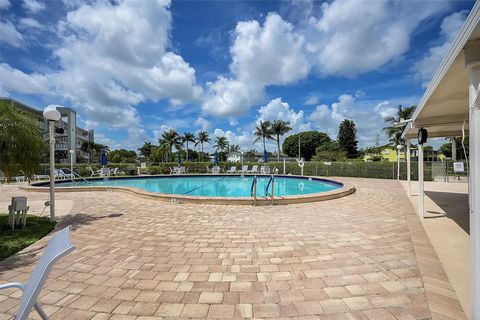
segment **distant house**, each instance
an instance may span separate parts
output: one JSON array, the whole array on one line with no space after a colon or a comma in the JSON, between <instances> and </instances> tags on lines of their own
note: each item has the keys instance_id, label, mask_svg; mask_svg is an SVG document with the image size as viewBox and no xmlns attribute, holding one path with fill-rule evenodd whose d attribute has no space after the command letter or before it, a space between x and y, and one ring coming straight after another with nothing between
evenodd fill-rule
<instances>
[{"instance_id":1,"label":"distant house","mask_svg":"<svg viewBox=\"0 0 480 320\"><path fill-rule=\"evenodd\" d=\"M397 162L397 150L390 146L382 146L384 147L372 148L371 152L366 152L363 159L365 161L382 161ZM438 156L438 152L432 149L424 148L424 161L437 161L442 159ZM418 161L418 151L416 147L411 147L411 161ZM406 150L402 149L399 154L400 161L405 161L406 157Z\"/></svg>"},{"instance_id":2,"label":"distant house","mask_svg":"<svg viewBox=\"0 0 480 320\"><path fill-rule=\"evenodd\" d=\"M241 156L242 156L240 152L231 152L227 154L227 162L241 162Z\"/></svg>"}]
</instances>

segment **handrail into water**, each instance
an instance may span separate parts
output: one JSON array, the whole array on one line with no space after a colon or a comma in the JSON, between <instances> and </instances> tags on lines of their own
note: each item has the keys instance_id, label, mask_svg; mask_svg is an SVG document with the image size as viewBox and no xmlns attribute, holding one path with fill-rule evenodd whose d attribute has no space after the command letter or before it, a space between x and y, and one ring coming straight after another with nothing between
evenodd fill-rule
<instances>
[{"instance_id":1,"label":"handrail into water","mask_svg":"<svg viewBox=\"0 0 480 320\"><path fill-rule=\"evenodd\" d=\"M270 195L272 203L273 206L274 202L274 175L271 175L271 176L267 184L265 191L265 196L267 197L269 195L268 190L271 183L272 186L272 191Z\"/></svg>"},{"instance_id":2,"label":"handrail into water","mask_svg":"<svg viewBox=\"0 0 480 320\"><path fill-rule=\"evenodd\" d=\"M87 183L89 183L89 181L83 177L79 175L79 174L74 171L72 171L72 173L83 181Z\"/></svg>"},{"instance_id":3,"label":"handrail into water","mask_svg":"<svg viewBox=\"0 0 480 320\"><path fill-rule=\"evenodd\" d=\"M253 178L251 188L251 195L254 199L254 206L258 205L257 204L256 190L257 182L257 177L256 174Z\"/></svg>"}]
</instances>

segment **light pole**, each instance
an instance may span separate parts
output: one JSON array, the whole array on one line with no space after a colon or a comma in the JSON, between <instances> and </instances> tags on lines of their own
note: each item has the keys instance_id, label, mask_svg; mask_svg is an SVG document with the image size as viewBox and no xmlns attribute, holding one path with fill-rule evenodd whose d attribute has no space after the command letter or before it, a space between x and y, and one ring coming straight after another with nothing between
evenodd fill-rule
<instances>
[{"instance_id":1,"label":"light pole","mask_svg":"<svg viewBox=\"0 0 480 320\"><path fill-rule=\"evenodd\" d=\"M397 148L397 180L400 180L400 152L403 147L401 144L398 144L396 148Z\"/></svg>"},{"instance_id":2,"label":"light pole","mask_svg":"<svg viewBox=\"0 0 480 320\"><path fill-rule=\"evenodd\" d=\"M60 112L55 108L46 108L43 112L44 118L48 121L49 127L49 135L50 157L50 221L55 221L55 177L54 173L55 167L55 122L60 120L61 116Z\"/></svg>"},{"instance_id":3,"label":"light pole","mask_svg":"<svg viewBox=\"0 0 480 320\"><path fill-rule=\"evenodd\" d=\"M244 153L242 150L241 155L241 166L243 170L244 157Z\"/></svg>"},{"instance_id":4,"label":"light pole","mask_svg":"<svg viewBox=\"0 0 480 320\"><path fill-rule=\"evenodd\" d=\"M72 178L74 178L73 163L74 152L76 151L73 150L71 150L69 151L70 155L70 164L71 168L70 168L72 176Z\"/></svg>"}]
</instances>

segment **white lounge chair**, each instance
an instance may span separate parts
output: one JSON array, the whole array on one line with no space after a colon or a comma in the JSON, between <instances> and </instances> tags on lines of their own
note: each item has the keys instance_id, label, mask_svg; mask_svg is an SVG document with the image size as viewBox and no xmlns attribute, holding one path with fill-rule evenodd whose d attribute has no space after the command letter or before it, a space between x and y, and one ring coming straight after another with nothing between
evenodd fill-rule
<instances>
[{"instance_id":1,"label":"white lounge chair","mask_svg":"<svg viewBox=\"0 0 480 320\"><path fill-rule=\"evenodd\" d=\"M261 174L270 174L270 170L271 171L269 166L261 166L260 170Z\"/></svg>"},{"instance_id":2,"label":"white lounge chair","mask_svg":"<svg viewBox=\"0 0 480 320\"><path fill-rule=\"evenodd\" d=\"M63 179L67 179L66 178L70 179L74 179L75 177L73 173L69 171L71 170L69 169L59 169L58 171L59 175L63 177ZM63 170L67 170L67 172L66 172Z\"/></svg>"},{"instance_id":3,"label":"white lounge chair","mask_svg":"<svg viewBox=\"0 0 480 320\"><path fill-rule=\"evenodd\" d=\"M70 241L70 225L54 234L52 238L48 243L44 253L37 264L27 283L13 282L2 285L0 285L0 290L10 288L17 288L23 291L22 297L20 303L19 309L15 318L17 320L26 320L34 307L35 309L43 320L49 320L48 316L42 308L37 304L37 299L50 272L53 266L57 261L71 252L76 248Z\"/></svg>"},{"instance_id":4,"label":"white lounge chair","mask_svg":"<svg viewBox=\"0 0 480 320\"><path fill-rule=\"evenodd\" d=\"M248 170L247 173L254 173L252 174L258 173L258 165L253 165L251 170Z\"/></svg>"},{"instance_id":5,"label":"white lounge chair","mask_svg":"<svg viewBox=\"0 0 480 320\"><path fill-rule=\"evenodd\" d=\"M33 176L34 180L38 180L36 181L43 180L49 180L49 176L47 175L43 175L45 174L40 175L34 174Z\"/></svg>"},{"instance_id":6,"label":"white lounge chair","mask_svg":"<svg viewBox=\"0 0 480 320\"><path fill-rule=\"evenodd\" d=\"M242 169L241 170L242 175L243 174L248 173L248 165L243 165Z\"/></svg>"},{"instance_id":7,"label":"white lounge chair","mask_svg":"<svg viewBox=\"0 0 480 320\"><path fill-rule=\"evenodd\" d=\"M233 166L225 172L233 174L237 172L237 170L236 166Z\"/></svg>"},{"instance_id":8,"label":"white lounge chair","mask_svg":"<svg viewBox=\"0 0 480 320\"><path fill-rule=\"evenodd\" d=\"M126 173L122 171L121 170L120 172L118 167L114 167L116 168L110 169L110 175L114 176L117 175L123 175Z\"/></svg>"},{"instance_id":9,"label":"white lounge chair","mask_svg":"<svg viewBox=\"0 0 480 320\"><path fill-rule=\"evenodd\" d=\"M220 172L221 168L218 166L213 166L212 169L212 174L220 174Z\"/></svg>"},{"instance_id":10,"label":"white lounge chair","mask_svg":"<svg viewBox=\"0 0 480 320\"><path fill-rule=\"evenodd\" d=\"M212 173L212 169L210 167L206 166L206 173Z\"/></svg>"},{"instance_id":11,"label":"white lounge chair","mask_svg":"<svg viewBox=\"0 0 480 320\"><path fill-rule=\"evenodd\" d=\"M101 170L93 170L92 167L87 167L89 168L91 173L91 177L98 176L96 175L100 176L101 172Z\"/></svg>"}]
</instances>

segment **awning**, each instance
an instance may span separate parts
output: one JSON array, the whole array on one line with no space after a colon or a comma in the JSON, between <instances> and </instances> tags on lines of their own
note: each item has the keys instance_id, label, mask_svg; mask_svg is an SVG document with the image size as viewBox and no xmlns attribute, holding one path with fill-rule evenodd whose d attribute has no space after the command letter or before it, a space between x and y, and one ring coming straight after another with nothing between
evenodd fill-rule
<instances>
[{"instance_id":1,"label":"awning","mask_svg":"<svg viewBox=\"0 0 480 320\"><path fill-rule=\"evenodd\" d=\"M468 119L466 118L468 113L469 97L468 89L469 83L469 72L465 65L465 61L464 48L469 41L480 40L480 3L476 2L463 26L429 84L412 118L414 120L405 129L402 135L403 138L411 139L417 137L418 128L425 127L428 131L429 137L437 137L462 136L462 127L465 122L465 131L468 132Z\"/></svg>"}]
</instances>

